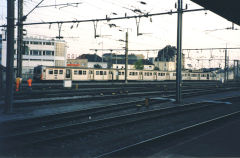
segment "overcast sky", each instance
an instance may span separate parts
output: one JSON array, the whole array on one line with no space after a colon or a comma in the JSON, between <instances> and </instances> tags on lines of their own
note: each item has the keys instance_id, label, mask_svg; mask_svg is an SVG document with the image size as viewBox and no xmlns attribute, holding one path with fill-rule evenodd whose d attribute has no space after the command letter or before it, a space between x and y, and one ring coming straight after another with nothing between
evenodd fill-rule
<instances>
[{"instance_id":1,"label":"overcast sky","mask_svg":"<svg viewBox=\"0 0 240 158\"><path fill-rule=\"evenodd\" d=\"M144 34L138 37L137 34L136 19L98 22L97 29L97 34L103 36L99 38L94 39L94 27L93 22L74 24L63 24L61 34L68 45L68 53L77 55L85 53L94 53L94 51L90 51L90 49L121 49L125 43L117 41L120 39L125 40L125 33L118 30L120 29L129 28L129 49L160 49L167 45L176 46L177 18L177 14L172 15L157 16L146 18L141 18L139 25L139 32ZM81 3L81 4L72 6L58 7L36 8L27 18L26 23L37 22L72 20L94 19L109 17L117 17L126 15L138 15L138 13L133 12L134 9L138 9L145 13L159 13L172 10L176 11L175 4L178 0L143 0L147 4L140 3L143 1L137 0L46 0L39 6L69 3ZM232 26L231 22L228 21L209 11L200 11L198 12L184 13L183 18L183 48L201 48L228 47L240 47L239 39L240 35L240 30L228 30L224 29ZM25 27L28 36L50 38L58 36L58 28L57 23L53 25L34 25ZM198 51L184 52L187 56L190 54L188 59L207 58L211 59L222 58L224 55L223 50L217 51ZM42 0L24 0L24 16L33 8ZM1 10L0 15L0 24L6 24L6 0L0 0L0 6ZM203 8L188 0L183 0L184 4L188 4L188 9ZM237 55L237 51L230 51L232 59L239 58ZM156 56L156 52L149 52L148 56ZM206 63L199 63L199 60L198 63L194 62L193 66L199 66L199 64L208 64ZM108 24L116 24L117 27L110 28ZM100 55L107 52L98 51L97 53ZM220 65L217 61L209 64L213 64ZM146 56L147 52L137 52L142 53ZM116 53L124 53L124 51L119 51ZM240 28L236 24L235 28Z\"/></svg>"}]
</instances>

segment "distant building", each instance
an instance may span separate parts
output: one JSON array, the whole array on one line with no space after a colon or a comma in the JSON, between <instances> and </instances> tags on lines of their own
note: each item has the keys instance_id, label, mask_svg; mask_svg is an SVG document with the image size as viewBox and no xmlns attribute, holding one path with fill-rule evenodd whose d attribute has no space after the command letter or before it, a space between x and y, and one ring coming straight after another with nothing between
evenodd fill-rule
<instances>
[{"instance_id":1,"label":"distant building","mask_svg":"<svg viewBox=\"0 0 240 158\"><path fill-rule=\"evenodd\" d=\"M165 61L155 61L154 63L155 67L158 67L160 71L175 71L176 69L176 62L174 61L167 61L169 62Z\"/></svg>"},{"instance_id":2,"label":"distant building","mask_svg":"<svg viewBox=\"0 0 240 158\"><path fill-rule=\"evenodd\" d=\"M76 58L77 59L86 59L88 60L87 65L88 68L93 68L101 66L99 67L103 68L107 68L108 67L108 63L102 58L96 54L83 54Z\"/></svg>"},{"instance_id":3,"label":"distant building","mask_svg":"<svg viewBox=\"0 0 240 158\"><path fill-rule=\"evenodd\" d=\"M155 59L154 63L155 67L157 67L160 69L158 70L165 71L176 71L176 63L177 55L177 51L176 47L168 45L168 46L165 47L161 50L159 50L158 55ZM182 55L182 69L184 69L185 61L185 57L183 53Z\"/></svg>"},{"instance_id":4,"label":"distant building","mask_svg":"<svg viewBox=\"0 0 240 158\"><path fill-rule=\"evenodd\" d=\"M88 59L67 59L67 66L75 67L79 67L86 68L88 67Z\"/></svg>"},{"instance_id":5,"label":"distant building","mask_svg":"<svg viewBox=\"0 0 240 158\"><path fill-rule=\"evenodd\" d=\"M113 68L115 67L117 63L119 64L123 62L125 63L125 54L121 54L109 53L105 53L107 54L103 54L103 56L104 62L105 60L108 64L108 68ZM144 59L144 56L141 54L137 55L133 54L129 54L128 56L128 60L131 64L132 61L135 62L138 60ZM122 67L119 65L118 65L118 66ZM114 67L113 66L114 63ZM125 65L124 66L125 68Z\"/></svg>"},{"instance_id":6,"label":"distant building","mask_svg":"<svg viewBox=\"0 0 240 158\"><path fill-rule=\"evenodd\" d=\"M144 59L144 55L140 54L136 54L135 56L137 57L137 60Z\"/></svg>"},{"instance_id":7,"label":"distant building","mask_svg":"<svg viewBox=\"0 0 240 158\"><path fill-rule=\"evenodd\" d=\"M51 40L43 39L33 38L29 37L31 38L24 38L23 40L25 45L23 49L26 50L22 52L22 74L23 78L27 78L32 76L34 67L39 66L37 65L52 66L66 66L66 42L61 40ZM6 67L6 41L3 41L2 58L2 65ZM14 66L16 69L17 65L17 44L15 39L14 52Z\"/></svg>"},{"instance_id":8,"label":"distant building","mask_svg":"<svg viewBox=\"0 0 240 158\"><path fill-rule=\"evenodd\" d=\"M154 64L149 61L150 60L141 59L142 63L144 67L142 68L145 70L154 70ZM115 60L115 63L113 63L113 69L125 69L125 60ZM137 60L128 60L128 69L136 69L135 66L135 62L139 61Z\"/></svg>"}]
</instances>

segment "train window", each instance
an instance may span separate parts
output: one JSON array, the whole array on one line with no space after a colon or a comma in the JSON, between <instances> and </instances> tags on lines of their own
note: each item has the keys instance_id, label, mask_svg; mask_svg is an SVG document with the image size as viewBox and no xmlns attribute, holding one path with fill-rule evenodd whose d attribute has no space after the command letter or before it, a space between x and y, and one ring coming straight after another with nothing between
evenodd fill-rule
<instances>
[{"instance_id":1,"label":"train window","mask_svg":"<svg viewBox=\"0 0 240 158\"><path fill-rule=\"evenodd\" d=\"M48 72L49 74L53 74L53 70L49 70Z\"/></svg>"},{"instance_id":2,"label":"train window","mask_svg":"<svg viewBox=\"0 0 240 158\"><path fill-rule=\"evenodd\" d=\"M110 72L109 70L109 74L112 74L111 70Z\"/></svg>"},{"instance_id":3,"label":"train window","mask_svg":"<svg viewBox=\"0 0 240 158\"><path fill-rule=\"evenodd\" d=\"M140 76L141 75L144 73L140 72Z\"/></svg>"},{"instance_id":4,"label":"train window","mask_svg":"<svg viewBox=\"0 0 240 158\"><path fill-rule=\"evenodd\" d=\"M81 71L83 70L79 70L79 75L82 75L83 72Z\"/></svg>"},{"instance_id":5,"label":"train window","mask_svg":"<svg viewBox=\"0 0 240 158\"><path fill-rule=\"evenodd\" d=\"M154 75L157 75L156 71L155 73L154 71Z\"/></svg>"},{"instance_id":6,"label":"train window","mask_svg":"<svg viewBox=\"0 0 240 158\"><path fill-rule=\"evenodd\" d=\"M89 70L89 74L93 74L93 71L91 70Z\"/></svg>"},{"instance_id":7,"label":"train window","mask_svg":"<svg viewBox=\"0 0 240 158\"><path fill-rule=\"evenodd\" d=\"M63 74L63 70L59 70L59 74Z\"/></svg>"},{"instance_id":8,"label":"train window","mask_svg":"<svg viewBox=\"0 0 240 158\"><path fill-rule=\"evenodd\" d=\"M99 75L99 71L96 71L96 75Z\"/></svg>"},{"instance_id":9,"label":"train window","mask_svg":"<svg viewBox=\"0 0 240 158\"><path fill-rule=\"evenodd\" d=\"M152 73L150 73L150 76L152 76Z\"/></svg>"},{"instance_id":10,"label":"train window","mask_svg":"<svg viewBox=\"0 0 240 158\"><path fill-rule=\"evenodd\" d=\"M169 76L169 73L166 73L167 76Z\"/></svg>"},{"instance_id":11,"label":"train window","mask_svg":"<svg viewBox=\"0 0 240 158\"><path fill-rule=\"evenodd\" d=\"M129 72L129 75L132 75L132 72Z\"/></svg>"},{"instance_id":12,"label":"train window","mask_svg":"<svg viewBox=\"0 0 240 158\"><path fill-rule=\"evenodd\" d=\"M46 72L45 68L43 71L44 72Z\"/></svg>"},{"instance_id":13,"label":"train window","mask_svg":"<svg viewBox=\"0 0 240 158\"><path fill-rule=\"evenodd\" d=\"M124 75L124 72L122 72L122 75Z\"/></svg>"},{"instance_id":14,"label":"train window","mask_svg":"<svg viewBox=\"0 0 240 158\"><path fill-rule=\"evenodd\" d=\"M138 72L136 72L136 75L138 75Z\"/></svg>"},{"instance_id":15,"label":"train window","mask_svg":"<svg viewBox=\"0 0 240 158\"><path fill-rule=\"evenodd\" d=\"M176 76L176 73L173 73L173 76Z\"/></svg>"},{"instance_id":16,"label":"train window","mask_svg":"<svg viewBox=\"0 0 240 158\"><path fill-rule=\"evenodd\" d=\"M58 70L54 70L54 74L58 74Z\"/></svg>"},{"instance_id":17,"label":"train window","mask_svg":"<svg viewBox=\"0 0 240 158\"><path fill-rule=\"evenodd\" d=\"M74 70L74 75L77 75L78 74L77 70Z\"/></svg>"},{"instance_id":18,"label":"train window","mask_svg":"<svg viewBox=\"0 0 240 158\"><path fill-rule=\"evenodd\" d=\"M86 75L86 71L83 71L83 75Z\"/></svg>"},{"instance_id":19,"label":"train window","mask_svg":"<svg viewBox=\"0 0 240 158\"><path fill-rule=\"evenodd\" d=\"M103 75L103 71L100 71L100 75Z\"/></svg>"},{"instance_id":20,"label":"train window","mask_svg":"<svg viewBox=\"0 0 240 158\"><path fill-rule=\"evenodd\" d=\"M105 76L107 74L105 70L104 73Z\"/></svg>"}]
</instances>

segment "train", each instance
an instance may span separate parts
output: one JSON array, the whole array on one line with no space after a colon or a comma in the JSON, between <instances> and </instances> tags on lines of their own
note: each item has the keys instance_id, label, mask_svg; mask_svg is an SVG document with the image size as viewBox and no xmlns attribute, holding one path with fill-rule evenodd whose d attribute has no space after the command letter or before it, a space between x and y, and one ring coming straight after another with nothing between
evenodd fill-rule
<instances>
[{"instance_id":1,"label":"train","mask_svg":"<svg viewBox=\"0 0 240 158\"><path fill-rule=\"evenodd\" d=\"M118 69L96 68L91 68L69 67L64 67L46 66L42 66L42 65L34 68L34 80L61 80L84 81L116 81L125 80L125 69ZM176 80L176 72L174 71L170 71L148 70L144 70L128 69L128 71L127 80L138 81L159 81L172 80ZM217 76L215 72L193 72L185 70L183 71L182 72L182 80L218 80Z\"/></svg>"}]
</instances>

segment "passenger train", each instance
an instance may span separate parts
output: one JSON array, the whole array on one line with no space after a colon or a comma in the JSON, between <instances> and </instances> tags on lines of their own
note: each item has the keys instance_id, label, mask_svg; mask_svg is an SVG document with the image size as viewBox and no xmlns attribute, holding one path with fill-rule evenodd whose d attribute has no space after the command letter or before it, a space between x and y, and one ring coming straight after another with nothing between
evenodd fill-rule
<instances>
[{"instance_id":1,"label":"passenger train","mask_svg":"<svg viewBox=\"0 0 240 158\"><path fill-rule=\"evenodd\" d=\"M124 80L125 78L125 69L108 69L90 68L68 67L63 67L43 66L38 66L34 68L34 79L37 80L61 80L84 81L105 81L120 80ZM128 72L127 80L142 81L157 81L172 80L176 80L176 72L174 71L169 71L147 70L141 70L129 69ZM216 74L213 72L195 72L183 71L182 74L182 80L217 80Z\"/></svg>"}]
</instances>

